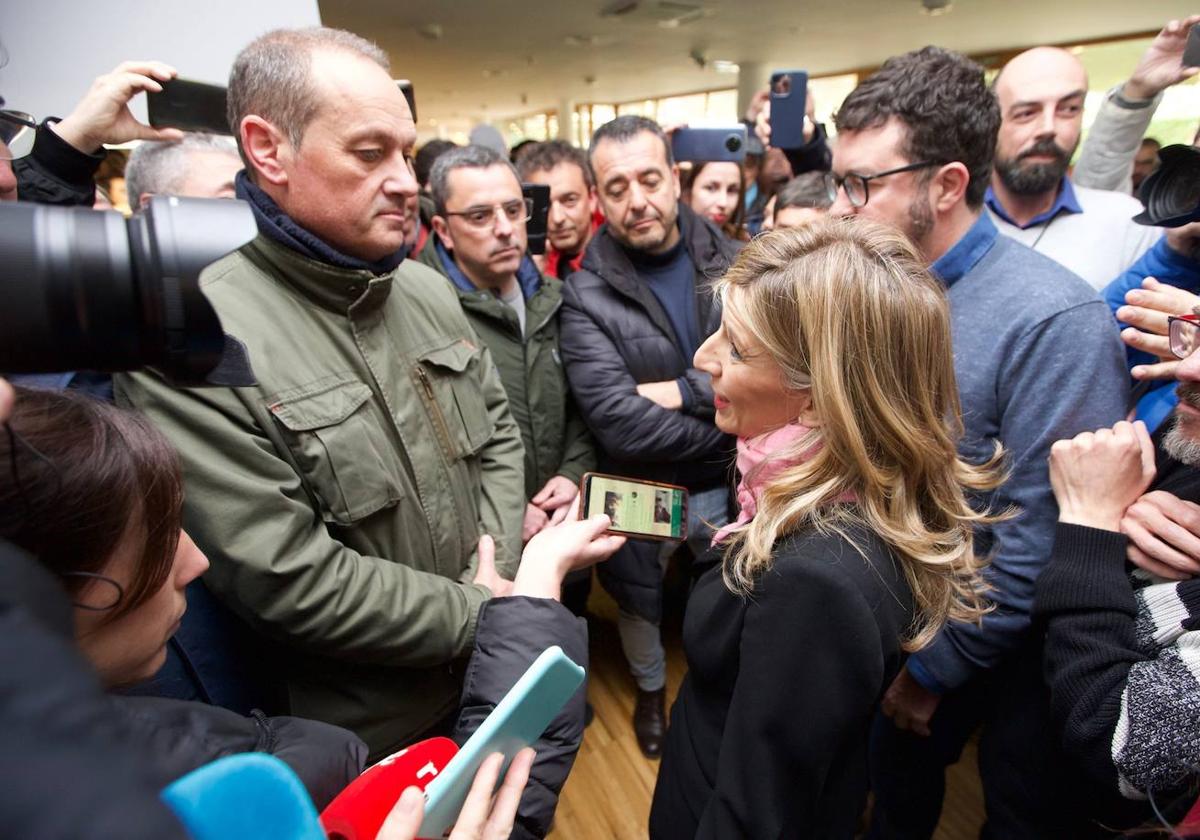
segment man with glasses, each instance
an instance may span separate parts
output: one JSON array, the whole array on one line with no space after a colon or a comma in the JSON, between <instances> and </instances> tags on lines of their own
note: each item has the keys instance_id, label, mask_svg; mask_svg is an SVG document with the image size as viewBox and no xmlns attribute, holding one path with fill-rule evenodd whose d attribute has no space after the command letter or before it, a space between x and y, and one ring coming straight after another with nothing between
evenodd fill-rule
<instances>
[{"instance_id":1,"label":"man with glasses","mask_svg":"<svg viewBox=\"0 0 1200 840\"><path fill-rule=\"evenodd\" d=\"M419 261L445 276L454 288L469 321L494 358L509 399L509 407L521 431L525 454L525 512L521 539L527 541L548 524L563 520L577 494L581 476L596 467L591 437L571 399L559 355L559 316L562 281L542 275L527 254L526 225L533 201L524 197L515 167L506 157L485 146L455 147L438 158L431 171L430 186L436 210L432 220L435 240L423 250Z\"/></svg>"},{"instance_id":2,"label":"man with glasses","mask_svg":"<svg viewBox=\"0 0 1200 840\"><path fill-rule=\"evenodd\" d=\"M268 32L247 46L234 61L228 88L229 115L246 169L236 177L237 196L250 204L259 228L258 238L205 270L200 283L226 328L247 344L258 382L254 388L176 389L151 372L116 377L117 400L141 410L166 433L179 452L186 484L185 517L192 535L211 560L207 587L262 635L279 644L276 660L291 713L349 727L366 741L375 760L425 735L450 731L459 701L463 674L453 664L472 650L482 603L509 590L521 550L520 533L524 499L521 439L489 349L481 346L448 283L404 256L404 244L417 220L409 205L418 188L410 166L417 131L381 49L348 31L314 28Z\"/></svg>"},{"instance_id":3,"label":"man with glasses","mask_svg":"<svg viewBox=\"0 0 1200 840\"><path fill-rule=\"evenodd\" d=\"M1062 804L1093 824L1106 826L1105 836L1159 833L1161 826L1177 824L1196 801L1195 784L1200 757L1193 724L1200 712L1200 566L1186 553L1196 554L1200 471L1200 319L1194 313L1167 318L1167 337L1153 336L1155 352L1171 356L1169 377L1177 380L1180 404L1157 444L1142 424L1122 422L1054 444L1049 470L1060 507L1051 561L1037 583L1035 614L1046 629L1046 672L1056 727L1074 763L1069 772L1090 782L1090 798ZM1142 551L1146 508L1161 504L1167 498L1179 510L1157 557L1170 562L1148 565Z\"/></svg>"},{"instance_id":4,"label":"man with glasses","mask_svg":"<svg viewBox=\"0 0 1200 840\"><path fill-rule=\"evenodd\" d=\"M992 560L987 575L996 609L976 625L949 623L928 647L913 654L884 697L873 737L872 782L877 798L871 835L878 838L927 838L933 833L941 810L945 766L955 761L970 734L983 723L979 760L990 818L985 837L1040 837L1044 831L1025 810L1037 806L1026 787L1036 788L1044 771L1035 752L1049 736L1035 715L1043 707L1026 696L1039 685L1039 651L1028 630L1034 583L1048 555L1053 534L1054 506L1045 463L1052 442L1120 419L1124 415L1126 386L1121 349L1105 306L1086 284L1056 263L999 234L982 207L999 121L998 107L979 66L957 53L930 47L891 59L849 95L836 115L838 138L828 181L835 214L865 216L894 225L908 235L948 289L964 430L960 451L969 461L984 461L1000 443L1007 453L1008 480L979 501L997 514L1012 508L1014 516L979 530L979 554Z\"/></svg>"},{"instance_id":5,"label":"man with glasses","mask_svg":"<svg viewBox=\"0 0 1200 840\"><path fill-rule=\"evenodd\" d=\"M715 528L729 521L728 466L734 443L714 425L713 395L708 374L692 366L695 349L719 326L720 314L706 285L708 278L722 274L731 262L737 247L714 226L679 202L680 182L669 144L660 126L650 119L626 114L604 125L594 133L588 155L606 222L588 244L580 271L571 275L564 290L561 346L571 388L600 449L601 471L686 486L689 490L688 540L695 554L706 549ZM597 570L598 578L619 604L618 630L638 690L633 719L640 750L649 758L659 757L665 732L665 658L660 631L663 571L677 544L633 540Z\"/></svg>"}]
</instances>

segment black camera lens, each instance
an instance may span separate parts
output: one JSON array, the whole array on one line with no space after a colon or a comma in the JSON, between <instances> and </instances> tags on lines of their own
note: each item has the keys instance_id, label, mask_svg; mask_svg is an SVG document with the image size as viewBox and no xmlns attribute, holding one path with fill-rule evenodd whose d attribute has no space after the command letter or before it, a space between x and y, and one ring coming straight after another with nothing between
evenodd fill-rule
<instances>
[{"instance_id":1,"label":"black camera lens","mask_svg":"<svg viewBox=\"0 0 1200 840\"><path fill-rule=\"evenodd\" d=\"M0 284L5 290L6 305L0 317L0 372L29 373L87 370L112 372L154 367L178 384L254 384L240 344L224 334L218 317L200 290L197 279L202 268L252 239L258 231L248 206L241 201L157 197L127 221L116 211L53 207L17 202L0 204Z\"/></svg>"},{"instance_id":2,"label":"black camera lens","mask_svg":"<svg viewBox=\"0 0 1200 840\"><path fill-rule=\"evenodd\" d=\"M1177 227L1200 219L1200 150L1188 145L1173 145L1160 149L1160 167L1143 182L1139 194L1145 208L1144 212L1135 217L1135 222L1154 226Z\"/></svg>"},{"instance_id":3,"label":"black camera lens","mask_svg":"<svg viewBox=\"0 0 1200 840\"><path fill-rule=\"evenodd\" d=\"M724 144L727 151L731 153L737 153L743 148L743 138L738 134L732 134L727 136Z\"/></svg>"}]
</instances>

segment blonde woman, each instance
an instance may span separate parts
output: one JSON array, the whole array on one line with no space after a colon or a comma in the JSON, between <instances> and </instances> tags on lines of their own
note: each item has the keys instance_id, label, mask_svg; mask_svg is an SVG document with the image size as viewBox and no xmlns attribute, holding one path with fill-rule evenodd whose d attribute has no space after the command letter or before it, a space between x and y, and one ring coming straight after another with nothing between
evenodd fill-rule
<instances>
[{"instance_id":1,"label":"blonde woman","mask_svg":"<svg viewBox=\"0 0 1200 840\"><path fill-rule=\"evenodd\" d=\"M902 665L904 654L926 644L946 620L977 620L986 609L980 566L973 551L972 528L989 518L970 509L965 493L999 483L998 459L978 468L960 461L956 447L961 431L946 298L903 235L864 220L827 220L804 229L775 231L752 240L716 288L724 303L722 327L696 352L695 365L711 374L718 427L738 437L740 516L714 539L713 566L699 578L688 605L683 638L689 669L674 707L650 818L651 838L851 837L866 799L868 727L881 696Z\"/></svg>"}]
</instances>

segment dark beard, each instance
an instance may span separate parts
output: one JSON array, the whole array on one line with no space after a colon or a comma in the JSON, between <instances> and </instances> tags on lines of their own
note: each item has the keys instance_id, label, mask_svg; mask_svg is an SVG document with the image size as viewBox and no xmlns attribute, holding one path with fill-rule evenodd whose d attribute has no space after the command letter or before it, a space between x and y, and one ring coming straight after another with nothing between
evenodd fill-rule
<instances>
[{"instance_id":1,"label":"dark beard","mask_svg":"<svg viewBox=\"0 0 1200 840\"><path fill-rule=\"evenodd\" d=\"M1013 158L1005 159L997 158L994 163L996 171L1004 185L1012 192L1018 195L1039 195L1055 190L1068 170L1071 154L1061 148L1051 139L1045 139ZM1054 160L1048 163L1030 164L1023 165L1023 161L1034 155L1054 155Z\"/></svg>"}]
</instances>

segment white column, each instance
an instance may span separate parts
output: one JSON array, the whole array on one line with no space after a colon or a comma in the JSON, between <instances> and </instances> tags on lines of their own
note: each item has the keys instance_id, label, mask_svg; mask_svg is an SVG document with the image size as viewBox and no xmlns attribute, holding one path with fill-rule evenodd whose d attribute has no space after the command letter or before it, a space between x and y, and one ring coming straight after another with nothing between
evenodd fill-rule
<instances>
[{"instance_id":1,"label":"white column","mask_svg":"<svg viewBox=\"0 0 1200 840\"><path fill-rule=\"evenodd\" d=\"M557 139L562 139L573 143L575 140L572 130L573 117L576 104L574 100L569 98L563 98L559 100L557 111L558 127Z\"/></svg>"},{"instance_id":2,"label":"white column","mask_svg":"<svg viewBox=\"0 0 1200 840\"><path fill-rule=\"evenodd\" d=\"M741 120L755 93L766 87L770 79L771 68L759 62L739 62L739 69L737 90L738 108L737 118Z\"/></svg>"}]
</instances>

